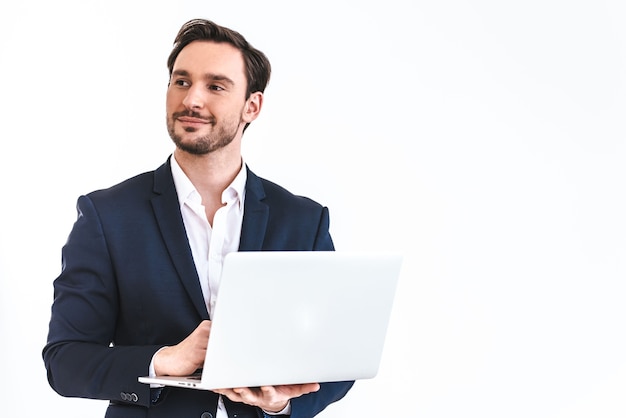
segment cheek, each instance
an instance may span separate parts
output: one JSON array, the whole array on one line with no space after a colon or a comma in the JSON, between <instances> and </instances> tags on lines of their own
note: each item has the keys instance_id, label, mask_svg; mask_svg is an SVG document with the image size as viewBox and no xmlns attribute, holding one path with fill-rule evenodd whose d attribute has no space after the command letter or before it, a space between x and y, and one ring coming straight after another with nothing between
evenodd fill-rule
<instances>
[{"instance_id":1,"label":"cheek","mask_svg":"<svg viewBox=\"0 0 626 418\"><path fill-rule=\"evenodd\" d=\"M166 99L165 101L167 109L174 109L182 105L183 99L184 101L185 95L181 92L175 89L168 87L166 94Z\"/></svg>"},{"instance_id":2,"label":"cheek","mask_svg":"<svg viewBox=\"0 0 626 418\"><path fill-rule=\"evenodd\" d=\"M172 115L176 112L180 112L181 110L180 106L180 102L173 100L168 96L166 100L165 107L166 116L168 121L171 119Z\"/></svg>"},{"instance_id":3,"label":"cheek","mask_svg":"<svg viewBox=\"0 0 626 418\"><path fill-rule=\"evenodd\" d=\"M171 93L168 91L166 94L166 101L165 99L166 108L168 111L169 114L169 109L171 108L174 101Z\"/></svg>"}]
</instances>

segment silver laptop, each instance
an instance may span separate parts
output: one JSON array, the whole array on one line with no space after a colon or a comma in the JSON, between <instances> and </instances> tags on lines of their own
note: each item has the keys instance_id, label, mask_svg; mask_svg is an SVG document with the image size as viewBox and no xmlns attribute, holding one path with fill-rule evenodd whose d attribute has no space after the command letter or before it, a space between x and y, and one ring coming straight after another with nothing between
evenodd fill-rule
<instances>
[{"instance_id":1,"label":"silver laptop","mask_svg":"<svg viewBox=\"0 0 626 418\"><path fill-rule=\"evenodd\" d=\"M170 376L140 377L139 382L208 390L221 388L254 387L269 385L312 383L366 379L375 377L378 371L402 260L401 255L392 253L358 252L272 252L233 252L225 257L221 282L202 372L194 376L176 377Z\"/></svg>"}]
</instances>

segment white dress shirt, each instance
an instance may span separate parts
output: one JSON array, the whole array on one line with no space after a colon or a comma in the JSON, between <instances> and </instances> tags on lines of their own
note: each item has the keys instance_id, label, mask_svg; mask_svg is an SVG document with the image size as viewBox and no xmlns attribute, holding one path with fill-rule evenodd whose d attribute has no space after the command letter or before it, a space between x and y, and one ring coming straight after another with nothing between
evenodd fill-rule
<instances>
[{"instance_id":1,"label":"white dress shirt","mask_svg":"<svg viewBox=\"0 0 626 418\"><path fill-rule=\"evenodd\" d=\"M219 288L223 260L226 254L238 250L243 217L244 200L247 175L244 164L232 183L222 192L222 206L215 213L212 226L208 221L201 197L191 182L176 161L172 155L171 160L172 173L180 205L182 216L204 298L210 317L212 317Z\"/></svg>"}]
</instances>

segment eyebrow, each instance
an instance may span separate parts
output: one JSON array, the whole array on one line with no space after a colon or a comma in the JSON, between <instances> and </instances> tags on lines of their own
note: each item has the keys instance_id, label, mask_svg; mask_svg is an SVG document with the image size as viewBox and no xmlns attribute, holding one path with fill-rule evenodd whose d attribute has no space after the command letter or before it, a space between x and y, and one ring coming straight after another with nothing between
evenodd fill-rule
<instances>
[{"instance_id":1,"label":"eyebrow","mask_svg":"<svg viewBox=\"0 0 626 418\"><path fill-rule=\"evenodd\" d=\"M203 76L208 81L217 81L224 82L231 85L235 85L234 81L228 77L224 75L211 73L208 73ZM189 77L190 75L188 71L184 70L176 70L172 72L172 76L178 76Z\"/></svg>"}]
</instances>

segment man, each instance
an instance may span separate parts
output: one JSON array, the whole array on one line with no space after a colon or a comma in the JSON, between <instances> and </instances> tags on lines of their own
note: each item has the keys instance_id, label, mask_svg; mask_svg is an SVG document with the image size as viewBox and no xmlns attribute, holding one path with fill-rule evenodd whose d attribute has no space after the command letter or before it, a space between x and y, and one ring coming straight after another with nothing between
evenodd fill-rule
<instances>
[{"instance_id":1,"label":"man","mask_svg":"<svg viewBox=\"0 0 626 418\"><path fill-rule=\"evenodd\" d=\"M111 400L105 417L258 417L271 416L312 417L347 393L353 382L318 383L257 388L235 388L213 392L189 389L151 387L137 381L139 375L187 375L202 367L224 255L233 251L286 250L333 250L327 208L307 198L299 197L251 172L241 159L242 132L259 116L263 103L263 93L270 76L270 65L265 55L251 46L239 33L198 18L181 26L168 61L170 76L166 99L167 129L176 147L171 157L155 171L136 176L106 190L96 191L77 199L78 218L63 249L63 270L54 283L54 295L48 341L42 353L51 385L60 395ZM280 341L247 341L243 334L242 344L280 344Z\"/></svg>"}]
</instances>

